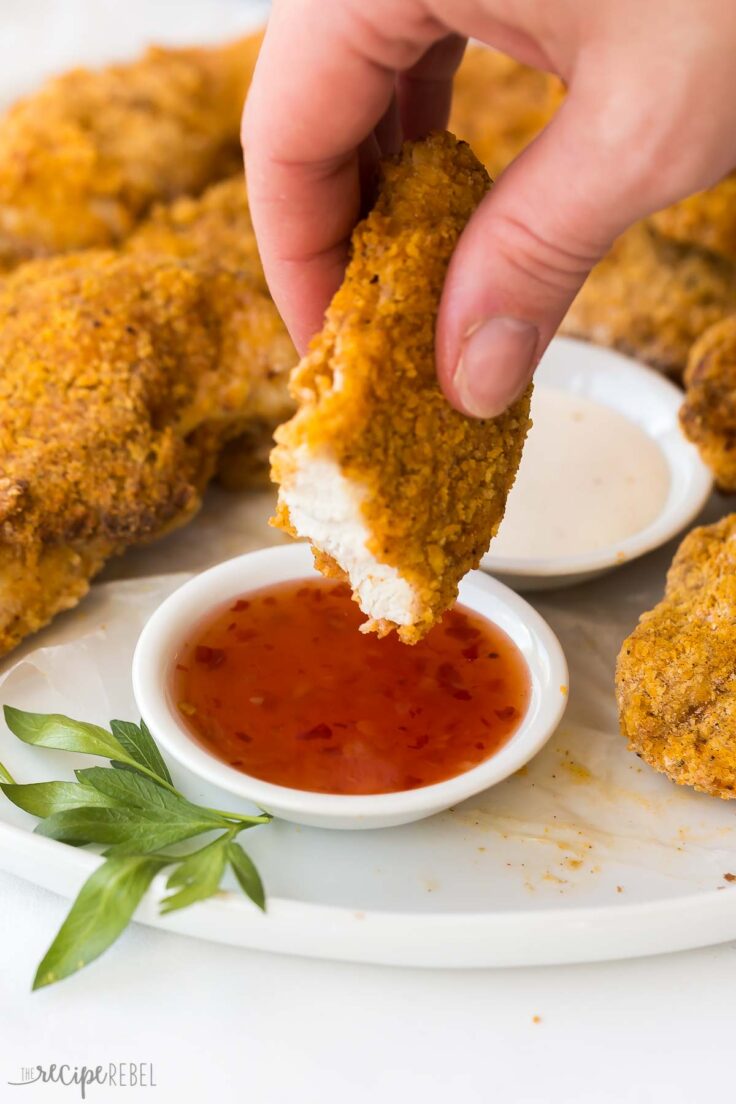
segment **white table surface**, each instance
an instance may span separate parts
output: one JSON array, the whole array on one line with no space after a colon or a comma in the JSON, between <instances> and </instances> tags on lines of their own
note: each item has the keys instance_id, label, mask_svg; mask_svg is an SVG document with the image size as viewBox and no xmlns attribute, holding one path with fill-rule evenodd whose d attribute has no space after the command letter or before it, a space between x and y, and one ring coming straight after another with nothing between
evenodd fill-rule
<instances>
[{"instance_id":1,"label":"white table surface","mask_svg":"<svg viewBox=\"0 0 736 1104\"><path fill-rule=\"evenodd\" d=\"M634 961L576 967L448 972L353 966L250 952L169 935L135 924L106 956L85 971L56 986L31 995L29 987L35 965L62 920L69 903L12 877L0 874L0 1100L14 1102L78 1100L77 1089L50 1085L5 1088L25 1064L60 1062L93 1065L115 1061L153 1062L155 1090L88 1089L88 1100L144 1100L276 1104L398 1104L402 1101L523 1104L694 1103L730 1099L734 1032L733 993L736 983L736 945Z\"/></svg>"}]
</instances>

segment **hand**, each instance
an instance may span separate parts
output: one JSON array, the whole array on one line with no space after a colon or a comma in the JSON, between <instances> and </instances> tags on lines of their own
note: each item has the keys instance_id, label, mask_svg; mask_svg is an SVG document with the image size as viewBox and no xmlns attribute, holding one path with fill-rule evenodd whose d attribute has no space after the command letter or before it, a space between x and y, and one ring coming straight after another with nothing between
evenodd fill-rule
<instances>
[{"instance_id":1,"label":"hand","mask_svg":"<svg viewBox=\"0 0 736 1104\"><path fill-rule=\"evenodd\" d=\"M276 0L244 116L246 166L253 219L271 292L300 351L321 327L325 308L342 280L349 238L361 210L360 168L398 147L402 136L414 138L446 125L453 77L467 36L475 37L527 63L559 74L570 90L557 116L504 174L476 212L460 240L448 272L439 315L437 335L438 374L447 397L458 409L479 417L496 415L519 395L588 272L619 233L636 220L692 192L711 185L736 166L736 96L732 95L736 29L736 3L726 0L423 0Z\"/></svg>"}]
</instances>

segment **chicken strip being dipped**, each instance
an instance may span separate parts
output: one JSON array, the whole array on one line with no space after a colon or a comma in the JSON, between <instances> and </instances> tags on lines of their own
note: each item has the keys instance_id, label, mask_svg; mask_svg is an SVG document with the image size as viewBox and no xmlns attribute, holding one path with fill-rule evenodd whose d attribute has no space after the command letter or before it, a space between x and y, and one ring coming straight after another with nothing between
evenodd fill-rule
<instances>
[{"instance_id":1,"label":"chicken strip being dipped","mask_svg":"<svg viewBox=\"0 0 736 1104\"><path fill-rule=\"evenodd\" d=\"M685 376L686 394L680 414L681 425L687 437L697 446L704 461L710 467L721 490L728 493L736 493L736 316L731 316L707 330L692 348Z\"/></svg>"},{"instance_id":2,"label":"chicken strip being dipped","mask_svg":"<svg viewBox=\"0 0 736 1104\"><path fill-rule=\"evenodd\" d=\"M681 245L663 238L644 223L638 223L619 238L607 256L594 268L562 323L561 332L612 347L640 359L669 375L680 378L685 369L692 344L707 328L736 310L736 266L727 260L701 249Z\"/></svg>"},{"instance_id":3,"label":"chicken strip being dipped","mask_svg":"<svg viewBox=\"0 0 736 1104\"><path fill-rule=\"evenodd\" d=\"M195 193L242 167L239 138L241 111L261 40L260 34L216 49L151 49L138 61L95 71L76 69L47 82L38 91L15 104L0 120L0 266L6 270L26 259L85 248L118 244L136 225L155 202Z\"/></svg>"},{"instance_id":4,"label":"chicken strip being dipped","mask_svg":"<svg viewBox=\"0 0 736 1104\"><path fill-rule=\"evenodd\" d=\"M187 521L196 510L223 444L246 429L252 417L254 382L285 371L294 363L293 348L270 299L246 276L210 265L153 255L121 256L111 252L87 252L28 263L0 283L0 655L80 598L107 558L133 544L148 541Z\"/></svg>"},{"instance_id":5,"label":"chicken strip being dipped","mask_svg":"<svg viewBox=\"0 0 736 1104\"><path fill-rule=\"evenodd\" d=\"M617 696L621 726L630 748L652 767L679 783L722 798L736 797L736 671L734 665L736 610L736 514L715 524L692 531L682 542L668 574L665 596L658 606L643 615L638 626L622 646L617 665Z\"/></svg>"},{"instance_id":6,"label":"chicken strip being dipped","mask_svg":"<svg viewBox=\"0 0 736 1104\"><path fill-rule=\"evenodd\" d=\"M348 577L356 600L369 619L364 628L384 634L395 628L404 643L418 642L454 601L461 577L478 563L502 519L507 495L515 477L529 421L529 392L501 417L484 421L467 418L448 405L436 380L434 327L447 265L461 231L490 185L489 177L468 146L448 134L436 134L421 142L406 144L400 157L385 162L376 206L354 232L351 258L343 284L328 309L325 326L292 376L292 388L300 408L292 420L277 431L272 476L280 485L276 525L313 543L317 565L324 574Z\"/></svg>"}]
</instances>

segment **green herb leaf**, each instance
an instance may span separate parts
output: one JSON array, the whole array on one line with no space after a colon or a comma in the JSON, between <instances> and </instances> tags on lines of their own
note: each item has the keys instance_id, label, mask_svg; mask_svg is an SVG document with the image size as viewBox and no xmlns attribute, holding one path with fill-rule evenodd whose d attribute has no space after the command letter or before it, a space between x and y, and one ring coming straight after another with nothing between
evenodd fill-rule
<instances>
[{"instance_id":1,"label":"green herb leaf","mask_svg":"<svg viewBox=\"0 0 736 1104\"><path fill-rule=\"evenodd\" d=\"M265 891L258 871L250 858L240 845L234 842L230 842L227 847L227 857L239 884L244 892L261 910L265 911Z\"/></svg>"},{"instance_id":2,"label":"green herb leaf","mask_svg":"<svg viewBox=\"0 0 736 1104\"><path fill-rule=\"evenodd\" d=\"M146 854L210 831L217 827L209 819L191 817L173 818L167 810L147 811L117 807L85 807L58 812L40 822L35 829L37 834L73 845L100 844L111 846L108 854Z\"/></svg>"},{"instance_id":3,"label":"green herb leaf","mask_svg":"<svg viewBox=\"0 0 736 1104\"><path fill-rule=\"evenodd\" d=\"M36 714L23 711L6 705L4 709L5 720L10 730L24 743L36 746L102 756L106 758L127 758L125 749L111 733L96 725L77 721L60 714Z\"/></svg>"},{"instance_id":4,"label":"green herb leaf","mask_svg":"<svg viewBox=\"0 0 736 1104\"><path fill-rule=\"evenodd\" d=\"M141 720L140 726L124 721L114 720L109 723L112 733L125 749L130 757L167 783L172 784L172 780L167 767L144 721ZM128 764L120 764L113 762L114 767L122 766L130 770Z\"/></svg>"},{"instance_id":5,"label":"green herb leaf","mask_svg":"<svg viewBox=\"0 0 736 1104\"><path fill-rule=\"evenodd\" d=\"M103 806L111 804L107 798L90 787L76 783L51 781L47 782L22 785L1 783L0 789L13 804L36 817L45 818L67 809L76 809L86 806Z\"/></svg>"},{"instance_id":6,"label":"green herb leaf","mask_svg":"<svg viewBox=\"0 0 736 1104\"><path fill-rule=\"evenodd\" d=\"M77 782L58 781L19 785L0 763L0 789L15 805L42 819L34 830L41 835L73 845L100 844L108 847L107 859L86 882L38 970L33 989L70 975L103 952L123 931L155 874L167 866L176 866L166 886L172 892L161 902L164 914L209 898L218 891L225 867L229 863L243 891L262 909L266 909L262 881L251 859L234 840L237 833L273 819L267 812L255 817L197 806L175 791L167 767L145 724L111 721L111 731L60 715L39 715L4 706L6 725L26 744L106 757L114 768L94 767L76 771ZM220 837L184 857L162 853L167 846L220 830Z\"/></svg>"},{"instance_id":7,"label":"green herb leaf","mask_svg":"<svg viewBox=\"0 0 736 1104\"><path fill-rule=\"evenodd\" d=\"M210 897L218 891L227 860L227 846L230 838L230 834L225 834L199 850L186 857L173 872L167 882L167 889L181 887L179 891L165 898L161 904L161 913L164 914L187 906Z\"/></svg>"},{"instance_id":8,"label":"green herb leaf","mask_svg":"<svg viewBox=\"0 0 736 1104\"><path fill-rule=\"evenodd\" d=\"M101 955L119 936L126 927L155 875L166 865L167 860L154 857L129 856L124 858L111 858L98 867L83 886L63 924L38 968L33 985L34 991L71 975Z\"/></svg>"},{"instance_id":9,"label":"green herb leaf","mask_svg":"<svg viewBox=\"0 0 736 1104\"><path fill-rule=\"evenodd\" d=\"M195 805L182 796L162 787L146 777L132 772L115 772L106 768L94 767L78 770L74 773L80 782L93 788L121 806L146 812L165 812L175 818L188 817L207 822L214 827L228 826L219 814L199 806Z\"/></svg>"}]
</instances>

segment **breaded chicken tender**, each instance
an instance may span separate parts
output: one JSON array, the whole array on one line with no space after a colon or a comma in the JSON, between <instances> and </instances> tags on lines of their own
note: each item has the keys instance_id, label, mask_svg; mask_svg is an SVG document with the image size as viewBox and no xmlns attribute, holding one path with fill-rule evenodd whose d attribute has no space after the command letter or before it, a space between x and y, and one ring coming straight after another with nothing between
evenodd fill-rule
<instances>
[{"instance_id":1,"label":"breaded chicken tender","mask_svg":"<svg viewBox=\"0 0 736 1104\"><path fill-rule=\"evenodd\" d=\"M183 197L169 204L158 204L147 219L122 245L125 253L158 253L185 259L193 257L231 270L245 272L266 291L267 289L251 220L244 177L241 170L237 175L211 186L199 197Z\"/></svg>"},{"instance_id":2,"label":"breaded chicken tender","mask_svg":"<svg viewBox=\"0 0 736 1104\"><path fill-rule=\"evenodd\" d=\"M223 444L246 428L251 418L254 383L294 364L293 348L270 299L248 277L217 266L153 255L121 256L111 252L87 252L28 263L0 283L0 655L82 597L106 559L133 544L148 541L187 521L195 512Z\"/></svg>"},{"instance_id":3,"label":"breaded chicken tender","mask_svg":"<svg viewBox=\"0 0 736 1104\"><path fill-rule=\"evenodd\" d=\"M652 224L661 235L688 245L695 245L726 257L736 263L736 173L729 175L713 187L686 198L651 217Z\"/></svg>"},{"instance_id":4,"label":"breaded chicken tender","mask_svg":"<svg viewBox=\"0 0 736 1104\"><path fill-rule=\"evenodd\" d=\"M224 267L233 272L246 274L266 295L267 290L250 216L245 184L241 171L237 176L212 186L199 198L182 198L169 205L158 205L147 220L123 245L124 252L132 254L161 254ZM240 491L268 484L269 454L272 447L274 429L294 413L294 403L289 393L283 358L253 377L248 405L249 419L241 436L227 444L218 460L217 481L229 490ZM262 319L270 332L260 334L258 340L262 347L278 347L284 329L275 311Z\"/></svg>"},{"instance_id":5,"label":"breaded chicken tender","mask_svg":"<svg viewBox=\"0 0 736 1104\"><path fill-rule=\"evenodd\" d=\"M7 270L25 259L117 243L127 236L155 202L202 191L207 185L236 171L241 164L239 130L242 107L262 37L258 35L214 49L151 49L138 61L95 71L77 69L47 82L40 90L15 104L0 120L0 266Z\"/></svg>"},{"instance_id":6,"label":"breaded chicken tender","mask_svg":"<svg viewBox=\"0 0 736 1104\"><path fill-rule=\"evenodd\" d=\"M455 78L449 129L459 138L468 142L478 158L485 164L494 180L552 118L564 98L564 87L557 77L530 68L499 52L482 46L469 45Z\"/></svg>"},{"instance_id":7,"label":"breaded chicken tender","mask_svg":"<svg viewBox=\"0 0 736 1104\"><path fill-rule=\"evenodd\" d=\"M674 377L680 377L684 371L692 343L709 327L736 310L736 267L725 259L694 247L689 248L665 239L640 222L618 239L610 253L594 268L563 321L561 332L612 347L633 356Z\"/></svg>"},{"instance_id":8,"label":"breaded chicken tender","mask_svg":"<svg viewBox=\"0 0 736 1104\"><path fill-rule=\"evenodd\" d=\"M736 493L736 316L731 316L707 330L692 348L685 376L686 396L680 414L681 425L686 435L698 448L703 459L713 472L719 488L727 493Z\"/></svg>"},{"instance_id":9,"label":"breaded chicken tender","mask_svg":"<svg viewBox=\"0 0 736 1104\"><path fill-rule=\"evenodd\" d=\"M664 599L650 612L645 613L620 652L617 670L617 697L622 731L634 751L650 765L676 782L722 798L736 797L736 666L734 662L736 631L736 514L713 525L694 530L682 542L668 575Z\"/></svg>"},{"instance_id":10,"label":"breaded chicken tender","mask_svg":"<svg viewBox=\"0 0 736 1104\"><path fill-rule=\"evenodd\" d=\"M435 322L447 265L460 233L490 185L489 177L468 146L448 134L434 134L424 141L406 144L400 157L385 162L376 206L353 233L351 258L344 281L327 311L325 326L292 376L292 390L300 405L295 417L277 431L272 461L274 480L280 484L276 526L312 542L318 568L325 574L348 578L356 600L369 619L364 628L383 634L395 629L405 643L418 642L456 599L459 580L478 563L501 522L529 423L529 392L501 417L483 421L467 418L449 406L440 389L435 372Z\"/></svg>"}]
</instances>

